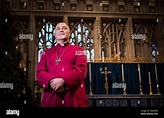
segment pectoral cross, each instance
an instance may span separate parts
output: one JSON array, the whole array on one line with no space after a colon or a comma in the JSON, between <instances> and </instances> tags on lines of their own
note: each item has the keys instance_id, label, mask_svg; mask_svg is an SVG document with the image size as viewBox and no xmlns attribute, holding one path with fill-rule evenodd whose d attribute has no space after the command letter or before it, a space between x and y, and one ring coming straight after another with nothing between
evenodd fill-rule
<instances>
[{"instance_id":1,"label":"pectoral cross","mask_svg":"<svg viewBox=\"0 0 164 118\"><path fill-rule=\"evenodd\" d=\"M58 65L58 64L61 60L59 58L54 61L56 61L56 65Z\"/></svg>"},{"instance_id":2,"label":"pectoral cross","mask_svg":"<svg viewBox=\"0 0 164 118\"><path fill-rule=\"evenodd\" d=\"M101 71L101 74L105 74L105 84L106 94L108 94L108 86L109 88L108 84L108 80L107 75L112 73L110 72L112 71L107 71L107 67L105 67L105 71Z\"/></svg>"}]
</instances>

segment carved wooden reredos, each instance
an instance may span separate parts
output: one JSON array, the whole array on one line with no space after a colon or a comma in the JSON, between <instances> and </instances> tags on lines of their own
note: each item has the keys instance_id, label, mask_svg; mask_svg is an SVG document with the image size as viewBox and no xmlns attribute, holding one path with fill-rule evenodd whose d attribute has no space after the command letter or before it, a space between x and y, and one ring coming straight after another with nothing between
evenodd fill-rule
<instances>
[{"instance_id":1,"label":"carved wooden reredos","mask_svg":"<svg viewBox=\"0 0 164 118\"><path fill-rule=\"evenodd\" d=\"M40 46L39 48L38 44L40 40L38 36L43 27L46 27L47 23L53 27L55 26L57 22L64 21L68 23L71 28L72 34L71 41L70 43L77 45L83 46L88 54L88 61L122 61L126 62L133 61L138 61L143 62L151 61L151 47L152 43L156 44L160 53L164 51L158 46L161 44L164 32L163 29L163 4L162 0L144 0L146 1L138 0L33 0L35 1L29 0L7 0L8 5L11 7L13 14L17 16L20 21L28 24L28 28L25 29L24 33L29 33L33 34L33 47L38 46L35 50L39 52ZM46 44L44 42L44 37L42 46L43 50L47 48ZM85 28L86 30L78 32L78 27ZM37 53L33 55L35 55L35 64L38 59ZM55 45L53 40L52 42L51 46ZM140 38L133 39L135 36ZM142 36L136 35L141 34ZM22 19L26 19L22 21Z\"/></svg>"}]
</instances>

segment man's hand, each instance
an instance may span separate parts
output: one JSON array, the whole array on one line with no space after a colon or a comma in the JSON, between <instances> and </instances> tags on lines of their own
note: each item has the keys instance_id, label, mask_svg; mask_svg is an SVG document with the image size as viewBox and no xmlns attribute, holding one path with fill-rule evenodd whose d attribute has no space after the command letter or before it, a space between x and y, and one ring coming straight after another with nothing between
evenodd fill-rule
<instances>
[{"instance_id":1,"label":"man's hand","mask_svg":"<svg viewBox=\"0 0 164 118\"><path fill-rule=\"evenodd\" d=\"M55 78L50 81L50 85L53 90L57 92L63 92L64 91L64 87L65 81L64 82L63 78Z\"/></svg>"}]
</instances>

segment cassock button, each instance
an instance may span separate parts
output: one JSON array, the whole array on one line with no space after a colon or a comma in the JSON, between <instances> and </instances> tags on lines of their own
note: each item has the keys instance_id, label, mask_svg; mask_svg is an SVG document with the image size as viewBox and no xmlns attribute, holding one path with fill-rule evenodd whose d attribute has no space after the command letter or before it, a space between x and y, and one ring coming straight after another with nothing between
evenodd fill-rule
<instances>
[{"instance_id":1,"label":"cassock button","mask_svg":"<svg viewBox=\"0 0 164 118\"><path fill-rule=\"evenodd\" d=\"M83 84L81 84L81 87L83 87Z\"/></svg>"},{"instance_id":2,"label":"cassock button","mask_svg":"<svg viewBox=\"0 0 164 118\"><path fill-rule=\"evenodd\" d=\"M45 84L43 84L43 88L45 88Z\"/></svg>"},{"instance_id":3,"label":"cassock button","mask_svg":"<svg viewBox=\"0 0 164 118\"><path fill-rule=\"evenodd\" d=\"M62 68L62 71L64 71L64 68Z\"/></svg>"},{"instance_id":4,"label":"cassock button","mask_svg":"<svg viewBox=\"0 0 164 118\"><path fill-rule=\"evenodd\" d=\"M64 104L64 100L62 100L62 104Z\"/></svg>"}]
</instances>

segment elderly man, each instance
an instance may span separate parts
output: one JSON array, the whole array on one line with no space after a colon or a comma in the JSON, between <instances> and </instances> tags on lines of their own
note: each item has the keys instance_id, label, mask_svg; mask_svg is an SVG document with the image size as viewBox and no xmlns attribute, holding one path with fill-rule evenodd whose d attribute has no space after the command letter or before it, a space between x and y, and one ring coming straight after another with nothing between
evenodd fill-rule
<instances>
[{"instance_id":1,"label":"elderly man","mask_svg":"<svg viewBox=\"0 0 164 118\"><path fill-rule=\"evenodd\" d=\"M40 87L44 88L43 98L42 99L41 106L44 107L88 107L88 100L85 87L84 80L86 76L87 72L87 61L86 56L82 47L74 45L69 44L70 34L70 29L66 23L62 22L61 22L56 25L54 35L56 42L57 40L57 45L51 48L44 51L39 62L38 63L36 70L36 76L38 80Z\"/></svg>"}]
</instances>

